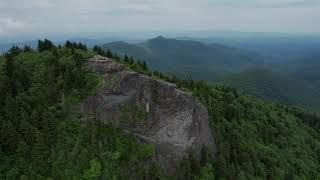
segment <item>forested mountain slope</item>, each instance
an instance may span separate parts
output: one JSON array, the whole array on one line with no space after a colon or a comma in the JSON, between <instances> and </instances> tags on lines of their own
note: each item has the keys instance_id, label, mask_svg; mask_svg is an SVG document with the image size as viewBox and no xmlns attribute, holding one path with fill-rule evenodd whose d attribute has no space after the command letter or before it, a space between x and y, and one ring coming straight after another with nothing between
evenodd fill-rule
<instances>
[{"instance_id":1,"label":"forested mountain slope","mask_svg":"<svg viewBox=\"0 0 320 180\"><path fill-rule=\"evenodd\" d=\"M320 93L319 89L320 87L316 80L311 81L316 77L317 72L304 70L298 71L293 74L281 74L275 71L267 69L249 69L239 73L233 74L225 77L218 82L222 84L227 84L237 88L239 88L246 92L256 96L270 101L274 101L282 103L289 104L297 106L306 107L313 109L319 109L320 101ZM303 76L309 76L311 77L309 81Z\"/></svg>"},{"instance_id":2,"label":"forested mountain slope","mask_svg":"<svg viewBox=\"0 0 320 180\"><path fill-rule=\"evenodd\" d=\"M248 51L216 44L210 44L210 45L194 41L187 41L172 39L167 39L161 36L156 38L148 40L144 42L136 44L130 44L122 42L116 42L102 45L102 48L106 50L109 49L123 56L125 54L147 62L151 68L166 72L175 74L184 77L191 76L196 79L215 79L224 74L232 72L237 72L248 67L254 67L258 65L263 65L263 62L256 61L255 58L257 55Z\"/></svg>"},{"instance_id":3,"label":"forested mountain slope","mask_svg":"<svg viewBox=\"0 0 320 180\"><path fill-rule=\"evenodd\" d=\"M0 179L43 179L47 178L62 179L93 179L99 177L106 179L122 178L132 176L138 177L144 175L144 160L149 158L153 151L152 145L140 145L133 136L113 127L100 123L90 123L80 124L80 118L69 112L70 105L79 102L88 96L94 94L101 83L100 77L86 69L83 64L83 60L93 56L94 52L85 50L82 45L68 43L62 48L57 48L49 41L45 40L44 42L40 41L38 51L34 51L27 47L23 50L15 47L11 49L9 53L5 55L6 59L1 61L0 92L0 135L1 148L0 155L1 162L0 169Z\"/></svg>"},{"instance_id":4,"label":"forested mountain slope","mask_svg":"<svg viewBox=\"0 0 320 180\"><path fill-rule=\"evenodd\" d=\"M211 87L202 81L180 80L173 76L168 76L156 71L150 71L146 65L133 59L121 59L109 51L105 53L100 47L95 47L94 52L85 49L82 44L68 43L63 47L54 47L50 41L40 41L38 50L13 48L8 54L1 58L0 95L0 135L1 141L0 161L0 179L35 178L74 179L126 179L130 178L139 179L216 179L320 179L320 121L319 115L276 103L269 103L247 95L232 88L224 86ZM168 177L154 157L157 151L152 143L141 144L134 136L112 126L103 124L96 120L95 114L88 114L93 117L89 123L70 111L70 107L78 103L84 102L87 97L95 94L106 83L118 83L115 79L108 81L103 81L102 77L87 70L82 60L91 57L96 53L111 58L116 62L122 64L125 68L139 73L154 79L161 79L175 84L181 90L190 92L206 107L209 117L208 121L217 145L217 153L211 157L205 147L198 156L190 151L187 157L183 158L178 167L178 174L173 177ZM125 116L128 121L135 120L129 116ZM127 109L124 113L131 110Z\"/></svg>"},{"instance_id":5,"label":"forested mountain slope","mask_svg":"<svg viewBox=\"0 0 320 180\"><path fill-rule=\"evenodd\" d=\"M278 42L274 39L268 39L266 43L261 40L248 39L248 42L243 38L240 43L244 49L240 49L240 45L234 42L235 48L219 44L212 43L215 39L210 40L200 39L202 42L187 40L166 39L162 37L158 37L138 44L130 44L123 42L116 42L103 45L103 49L109 49L123 56L126 54L147 62L153 70L154 69L173 74L179 77L210 81L214 84L221 82L243 90L247 93L272 101L277 101L291 105L306 107L315 110L319 110L320 104L320 83L317 77L319 76L319 54L316 50L318 46L311 46L315 44L304 39L288 39L282 38ZM228 41L220 41L216 38L217 42L233 45ZM279 42L279 49L276 48ZM288 57L285 57L286 53Z\"/></svg>"}]
</instances>

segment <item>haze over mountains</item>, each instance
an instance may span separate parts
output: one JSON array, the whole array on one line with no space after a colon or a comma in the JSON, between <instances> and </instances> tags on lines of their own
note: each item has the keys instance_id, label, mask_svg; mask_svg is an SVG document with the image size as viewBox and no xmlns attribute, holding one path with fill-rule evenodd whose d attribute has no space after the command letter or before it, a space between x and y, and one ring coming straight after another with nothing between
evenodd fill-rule
<instances>
[{"instance_id":1,"label":"haze over mountains","mask_svg":"<svg viewBox=\"0 0 320 180\"><path fill-rule=\"evenodd\" d=\"M320 84L319 80L320 58L320 38L317 34L294 35L278 33L239 33L233 32L209 33L205 32L200 35L196 33L186 36L175 34L168 34L168 37L159 36L154 38L145 39L154 35L153 33L139 34L131 37L127 36L96 38L70 38L68 40L85 43L90 49L95 45L101 45L105 50L109 49L117 53L122 56L126 54L142 61L146 61L152 69L175 75L185 79L205 80L215 84L228 84L234 87L239 88L250 94L270 100L288 104L307 107L318 110L320 105ZM17 45L21 47L26 44L34 48L38 45L36 40L17 43L0 43L0 51L4 52L9 49L12 45ZM64 40L58 38L53 42L60 45Z\"/></svg>"},{"instance_id":2,"label":"haze over mountains","mask_svg":"<svg viewBox=\"0 0 320 180\"><path fill-rule=\"evenodd\" d=\"M128 43L119 41L101 45L105 49L109 49L121 55L126 55L134 57L147 62L151 68L176 75L183 78L190 78L210 81L214 83L226 83L242 89L251 94L271 100L299 106L305 106L313 108L319 107L320 103L319 82L318 78L320 75L319 69L320 45L320 41L316 38L309 42L310 37L302 37L280 38L279 42L276 37L262 39L264 38L236 38L233 40L226 38L224 40L216 38L199 39L191 38L187 38L171 39L160 36L140 43ZM215 39L218 43L213 43Z\"/></svg>"},{"instance_id":3,"label":"haze over mountains","mask_svg":"<svg viewBox=\"0 0 320 180\"><path fill-rule=\"evenodd\" d=\"M248 51L219 44L205 44L200 42L187 40L168 39L160 36L159 37L142 42L141 43L131 44L123 42L115 42L103 45L103 49L109 49L122 55L128 54L129 55L145 61L153 68L164 72L173 73L179 76L184 77L192 76L192 78L197 79L214 80L218 78L222 75L228 74L232 72L239 72L244 69L252 67L259 67L263 66L263 61L257 61L257 54Z\"/></svg>"}]
</instances>

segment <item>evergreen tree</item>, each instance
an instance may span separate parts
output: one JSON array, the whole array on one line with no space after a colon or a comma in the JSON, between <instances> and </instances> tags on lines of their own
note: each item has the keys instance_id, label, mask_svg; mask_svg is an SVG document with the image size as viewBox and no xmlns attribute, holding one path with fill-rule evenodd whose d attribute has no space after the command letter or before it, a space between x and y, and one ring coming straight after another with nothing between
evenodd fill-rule
<instances>
[{"instance_id":1,"label":"evergreen tree","mask_svg":"<svg viewBox=\"0 0 320 180\"><path fill-rule=\"evenodd\" d=\"M9 93L11 96L15 96L17 94L18 88L17 90L17 85L14 72L15 70L14 59L12 56L12 54L6 53L5 56L4 70L5 78L3 83L4 85L4 93L7 94Z\"/></svg>"},{"instance_id":2,"label":"evergreen tree","mask_svg":"<svg viewBox=\"0 0 320 180\"><path fill-rule=\"evenodd\" d=\"M71 42L68 40L67 40L64 46L66 48L72 48L73 47Z\"/></svg>"},{"instance_id":3,"label":"evergreen tree","mask_svg":"<svg viewBox=\"0 0 320 180\"><path fill-rule=\"evenodd\" d=\"M102 48L96 45L95 45L93 49L93 51L102 56L105 56L106 53L102 50Z\"/></svg>"},{"instance_id":4,"label":"evergreen tree","mask_svg":"<svg viewBox=\"0 0 320 180\"><path fill-rule=\"evenodd\" d=\"M128 63L129 61L129 59L127 55L125 54L124 58L124 62Z\"/></svg>"},{"instance_id":5,"label":"evergreen tree","mask_svg":"<svg viewBox=\"0 0 320 180\"><path fill-rule=\"evenodd\" d=\"M33 52L33 49L29 46L25 45L23 49L23 52Z\"/></svg>"},{"instance_id":6,"label":"evergreen tree","mask_svg":"<svg viewBox=\"0 0 320 180\"><path fill-rule=\"evenodd\" d=\"M129 64L131 65L134 64L134 58L133 60L132 55L129 60Z\"/></svg>"},{"instance_id":7,"label":"evergreen tree","mask_svg":"<svg viewBox=\"0 0 320 180\"><path fill-rule=\"evenodd\" d=\"M14 56L18 55L18 54L24 50L21 49L17 46L12 46L8 52L7 54L8 54L13 57Z\"/></svg>"},{"instance_id":8,"label":"evergreen tree","mask_svg":"<svg viewBox=\"0 0 320 180\"><path fill-rule=\"evenodd\" d=\"M87 51L87 46L84 44L80 44L82 45L80 49L85 50L83 51Z\"/></svg>"},{"instance_id":9,"label":"evergreen tree","mask_svg":"<svg viewBox=\"0 0 320 180\"><path fill-rule=\"evenodd\" d=\"M148 71L148 69L147 65L145 61L144 62L143 60L142 65L143 70Z\"/></svg>"},{"instance_id":10,"label":"evergreen tree","mask_svg":"<svg viewBox=\"0 0 320 180\"><path fill-rule=\"evenodd\" d=\"M10 154L10 153L15 151L17 144L19 141L19 137L13 124L10 120L2 120L1 123L0 130L1 136L0 134L1 142L0 140L1 151L2 153L6 153Z\"/></svg>"},{"instance_id":11,"label":"evergreen tree","mask_svg":"<svg viewBox=\"0 0 320 180\"><path fill-rule=\"evenodd\" d=\"M94 45L93 50L95 52L99 51L98 50L98 46L96 45Z\"/></svg>"},{"instance_id":12,"label":"evergreen tree","mask_svg":"<svg viewBox=\"0 0 320 180\"><path fill-rule=\"evenodd\" d=\"M106 53L106 56L109 58L113 58L113 56L112 52L108 49Z\"/></svg>"},{"instance_id":13,"label":"evergreen tree","mask_svg":"<svg viewBox=\"0 0 320 180\"><path fill-rule=\"evenodd\" d=\"M47 39L43 40L45 41L39 40L38 43L38 52L49 51L53 49L55 47L51 41Z\"/></svg>"},{"instance_id":14,"label":"evergreen tree","mask_svg":"<svg viewBox=\"0 0 320 180\"><path fill-rule=\"evenodd\" d=\"M120 61L121 58L115 53L113 55L113 59L116 59L114 60Z\"/></svg>"}]
</instances>

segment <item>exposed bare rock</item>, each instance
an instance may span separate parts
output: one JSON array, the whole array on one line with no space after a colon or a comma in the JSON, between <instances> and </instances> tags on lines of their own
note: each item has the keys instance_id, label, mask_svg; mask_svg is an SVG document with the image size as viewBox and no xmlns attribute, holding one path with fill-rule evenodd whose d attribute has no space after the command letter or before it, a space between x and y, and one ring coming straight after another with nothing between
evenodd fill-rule
<instances>
[{"instance_id":1,"label":"exposed bare rock","mask_svg":"<svg viewBox=\"0 0 320 180\"><path fill-rule=\"evenodd\" d=\"M106 123L110 123L115 126L120 127L134 134L141 142L155 144L156 150L156 157L168 175L174 175L177 171L177 163L191 150L198 154L203 146L207 147L213 155L216 150L214 139L211 131L208 125L208 115L206 109L200 104L196 100L191 94L178 90L174 84L154 79L126 69L124 66L112 62L112 60L101 56L97 56L87 61L89 69L103 76L103 85L95 95L88 98L75 109L81 113L83 120L88 121L94 119Z\"/></svg>"}]
</instances>

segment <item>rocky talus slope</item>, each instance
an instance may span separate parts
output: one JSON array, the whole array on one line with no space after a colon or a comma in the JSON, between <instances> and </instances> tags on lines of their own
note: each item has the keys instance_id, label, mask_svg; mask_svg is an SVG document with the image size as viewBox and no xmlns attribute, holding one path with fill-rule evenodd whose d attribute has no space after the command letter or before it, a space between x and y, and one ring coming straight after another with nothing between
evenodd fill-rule
<instances>
[{"instance_id":1,"label":"rocky talus slope","mask_svg":"<svg viewBox=\"0 0 320 180\"><path fill-rule=\"evenodd\" d=\"M216 152L216 148L213 136L208 124L208 115L206 109L190 94L177 89L176 85L152 78L127 69L122 65L115 63L110 59L100 56L96 56L87 61L87 66L94 72L100 74L103 78L102 86L95 95L88 98L77 106L75 109L79 114L83 121L100 121L104 123L109 123L133 134L143 143L151 143L155 145L156 154L155 157L168 175L172 175L177 172L178 162L191 151L199 155L203 146L207 147L212 155Z\"/></svg>"}]
</instances>

